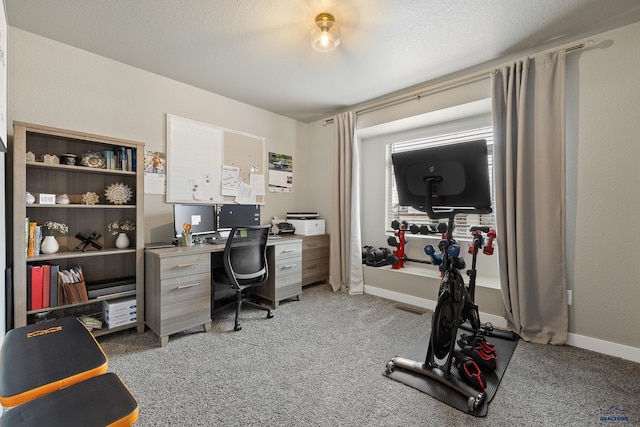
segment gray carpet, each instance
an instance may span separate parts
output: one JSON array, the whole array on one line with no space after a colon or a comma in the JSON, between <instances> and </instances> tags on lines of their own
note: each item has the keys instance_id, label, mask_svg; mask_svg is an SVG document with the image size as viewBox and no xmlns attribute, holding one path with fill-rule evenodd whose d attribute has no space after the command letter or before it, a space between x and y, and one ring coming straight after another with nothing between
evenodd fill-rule
<instances>
[{"instance_id":1,"label":"gray carpet","mask_svg":"<svg viewBox=\"0 0 640 427\"><path fill-rule=\"evenodd\" d=\"M110 371L117 373L129 387L140 403L140 417L137 426L328 426L557 426L640 425L640 366L635 363L567 346L548 346L519 342L486 417L477 418L456 410L417 390L382 375L387 360L411 346L430 329L431 311L423 314L397 308L394 302L370 295L354 296L331 292L328 284L305 288L301 300L281 303L273 319L265 319L265 312L248 309L241 317L242 331L233 333L233 312L227 311L216 315L211 333L205 333L199 328L171 336L167 347L160 348L156 337L150 330L141 336L132 330L98 338L109 359ZM600 417L613 415L629 420L602 422ZM615 410L605 414L613 405Z\"/></svg>"}]
</instances>

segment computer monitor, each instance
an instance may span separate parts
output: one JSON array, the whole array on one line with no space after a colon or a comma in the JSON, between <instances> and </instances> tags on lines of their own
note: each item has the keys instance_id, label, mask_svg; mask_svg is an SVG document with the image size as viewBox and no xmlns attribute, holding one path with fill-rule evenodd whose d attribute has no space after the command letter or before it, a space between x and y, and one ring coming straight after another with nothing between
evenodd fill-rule
<instances>
[{"instance_id":1,"label":"computer monitor","mask_svg":"<svg viewBox=\"0 0 640 427\"><path fill-rule=\"evenodd\" d=\"M174 212L174 226L176 237L181 237L183 232L185 223L191 224L191 231L193 235L211 235L215 234L217 230L216 207L213 205L201 205L179 204L174 204L173 208Z\"/></svg>"},{"instance_id":2,"label":"computer monitor","mask_svg":"<svg viewBox=\"0 0 640 427\"><path fill-rule=\"evenodd\" d=\"M229 230L234 227L239 226L256 225L260 225L260 205L222 204L224 205L218 205L218 210L217 214L218 218L218 230Z\"/></svg>"},{"instance_id":3,"label":"computer monitor","mask_svg":"<svg viewBox=\"0 0 640 427\"><path fill-rule=\"evenodd\" d=\"M491 213L491 202L486 139L438 146L391 154L400 206L410 206L421 211L428 211L429 205L436 211L466 210L484 213ZM432 193L427 196L428 181L432 182Z\"/></svg>"}]
</instances>

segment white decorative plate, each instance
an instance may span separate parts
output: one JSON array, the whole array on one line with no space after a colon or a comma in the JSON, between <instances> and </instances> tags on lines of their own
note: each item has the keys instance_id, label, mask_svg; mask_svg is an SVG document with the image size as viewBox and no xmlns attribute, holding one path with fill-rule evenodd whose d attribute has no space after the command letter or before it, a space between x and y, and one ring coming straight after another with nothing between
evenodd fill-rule
<instances>
[{"instance_id":1,"label":"white decorative plate","mask_svg":"<svg viewBox=\"0 0 640 427\"><path fill-rule=\"evenodd\" d=\"M82 202L87 205L94 205L98 203L99 201L99 196L94 192L88 192L82 195Z\"/></svg>"},{"instance_id":2,"label":"white decorative plate","mask_svg":"<svg viewBox=\"0 0 640 427\"><path fill-rule=\"evenodd\" d=\"M103 156L98 152L90 152L88 153L82 154L81 165L84 166L94 168L102 168L102 169L106 168L106 162Z\"/></svg>"},{"instance_id":3,"label":"white decorative plate","mask_svg":"<svg viewBox=\"0 0 640 427\"><path fill-rule=\"evenodd\" d=\"M108 186L105 191L105 196L108 201L114 204L119 205L127 203L131 199L133 195L131 188L126 185L122 183L116 183Z\"/></svg>"}]
</instances>

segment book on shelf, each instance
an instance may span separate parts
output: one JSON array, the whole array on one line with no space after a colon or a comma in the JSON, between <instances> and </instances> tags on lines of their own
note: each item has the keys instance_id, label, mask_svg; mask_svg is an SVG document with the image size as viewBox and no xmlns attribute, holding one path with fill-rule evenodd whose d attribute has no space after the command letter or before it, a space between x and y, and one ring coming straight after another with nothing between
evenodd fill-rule
<instances>
[{"instance_id":1,"label":"book on shelf","mask_svg":"<svg viewBox=\"0 0 640 427\"><path fill-rule=\"evenodd\" d=\"M32 265L28 264L27 263L26 282L27 280L26 286L27 284L27 310L32 310Z\"/></svg>"},{"instance_id":2,"label":"book on shelf","mask_svg":"<svg viewBox=\"0 0 640 427\"><path fill-rule=\"evenodd\" d=\"M28 251L29 233L29 228L30 218L28 217L26 217L25 222L25 255L29 256L28 255Z\"/></svg>"},{"instance_id":3,"label":"book on shelf","mask_svg":"<svg viewBox=\"0 0 640 427\"><path fill-rule=\"evenodd\" d=\"M38 310L43 308L42 304L43 300L43 267L39 265L32 265L31 268L31 310Z\"/></svg>"},{"instance_id":4,"label":"book on shelf","mask_svg":"<svg viewBox=\"0 0 640 427\"><path fill-rule=\"evenodd\" d=\"M43 237L42 232L42 226L36 226L35 240L34 249L34 255L36 256L40 255L40 250L41 242Z\"/></svg>"},{"instance_id":5,"label":"book on shelf","mask_svg":"<svg viewBox=\"0 0 640 427\"><path fill-rule=\"evenodd\" d=\"M104 159L105 161L105 169L109 170L114 168L112 166L113 152L108 150L104 150L99 152Z\"/></svg>"},{"instance_id":6,"label":"book on shelf","mask_svg":"<svg viewBox=\"0 0 640 427\"><path fill-rule=\"evenodd\" d=\"M54 307L58 306L58 278L59 266L54 264L50 264L50 294L49 292L50 299L49 306Z\"/></svg>"},{"instance_id":7,"label":"book on shelf","mask_svg":"<svg viewBox=\"0 0 640 427\"><path fill-rule=\"evenodd\" d=\"M36 231L37 223L35 222L29 222L28 237L27 256L35 256L35 249Z\"/></svg>"},{"instance_id":8,"label":"book on shelf","mask_svg":"<svg viewBox=\"0 0 640 427\"><path fill-rule=\"evenodd\" d=\"M126 169L127 171L131 171L133 170L132 155L132 150L131 148L127 148L126 151Z\"/></svg>"},{"instance_id":9,"label":"book on shelf","mask_svg":"<svg viewBox=\"0 0 640 427\"><path fill-rule=\"evenodd\" d=\"M137 170L137 159L136 148L132 148L132 161L131 159L132 166L131 171L136 172Z\"/></svg>"},{"instance_id":10,"label":"book on shelf","mask_svg":"<svg viewBox=\"0 0 640 427\"><path fill-rule=\"evenodd\" d=\"M43 271L42 278L42 308L50 308L50 274L51 268L50 264L43 264L42 267Z\"/></svg>"},{"instance_id":11,"label":"book on shelf","mask_svg":"<svg viewBox=\"0 0 640 427\"><path fill-rule=\"evenodd\" d=\"M127 149L124 147L114 147L113 151L114 153L115 165L116 163L115 169L124 171L131 170L126 166L128 165L127 154Z\"/></svg>"}]
</instances>

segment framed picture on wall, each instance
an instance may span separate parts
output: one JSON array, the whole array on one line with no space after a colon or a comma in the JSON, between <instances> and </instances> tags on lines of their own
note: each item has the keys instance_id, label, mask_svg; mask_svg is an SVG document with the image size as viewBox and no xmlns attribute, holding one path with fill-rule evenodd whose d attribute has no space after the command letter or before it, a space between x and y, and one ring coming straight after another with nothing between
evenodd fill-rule
<instances>
[{"instance_id":1,"label":"framed picture on wall","mask_svg":"<svg viewBox=\"0 0 640 427\"><path fill-rule=\"evenodd\" d=\"M1 0L0 15L0 151L6 151L7 147L7 30L8 32L5 0Z\"/></svg>"}]
</instances>

